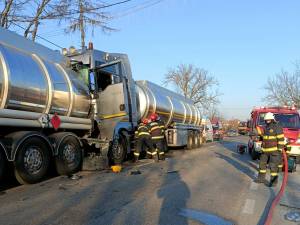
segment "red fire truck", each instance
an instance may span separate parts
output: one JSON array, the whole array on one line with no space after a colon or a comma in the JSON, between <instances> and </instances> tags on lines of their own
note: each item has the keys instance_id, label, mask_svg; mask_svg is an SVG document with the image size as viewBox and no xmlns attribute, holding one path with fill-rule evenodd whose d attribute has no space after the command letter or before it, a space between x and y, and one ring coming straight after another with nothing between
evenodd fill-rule
<instances>
[{"instance_id":1,"label":"red fire truck","mask_svg":"<svg viewBox=\"0 0 300 225\"><path fill-rule=\"evenodd\" d=\"M300 120L298 110L294 107L257 107L252 110L250 119L247 125L249 129L249 133L250 137L248 144L248 149L251 156L254 161L259 158L261 151L261 141L257 138L256 131L257 126L261 127L265 127L264 117L267 112L271 112L275 115L275 120L282 126L285 138L285 142L286 146L290 147L291 149L289 156L294 159L299 164L300 154Z\"/></svg>"}]
</instances>

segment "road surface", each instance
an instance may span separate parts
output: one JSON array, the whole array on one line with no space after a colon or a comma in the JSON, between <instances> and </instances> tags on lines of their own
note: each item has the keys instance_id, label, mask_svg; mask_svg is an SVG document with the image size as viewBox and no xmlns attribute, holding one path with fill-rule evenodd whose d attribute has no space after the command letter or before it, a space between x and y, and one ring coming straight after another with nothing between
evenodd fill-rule
<instances>
[{"instance_id":1,"label":"road surface","mask_svg":"<svg viewBox=\"0 0 300 225\"><path fill-rule=\"evenodd\" d=\"M66 177L56 177L38 184L26 186L20 186L6 189L0 192L0 224L7 225L67 224L74 225L84 224L91 225L108 224L120 225L158 224L165 225L206 224L210 225L221 224L233 224L248 225L263 224L269 206L278 189L270 188L263 184L259 185L253 182L257 172L257 162L251 161L248 154L241 155L236 152L236 144L248 142L246 137L233 137L220 142L210 143L196 150L173 150L169 152L167 160L163 162L155 163L150 160L144 160L135 166L131 163L119 174L114 174L108 171L94 172L80 172L81 179L73 180ZM273 224L298 224L294 222L288 222L284 217L287 212L299 210L289 207L289 202L285 206L279 205L276 209ZM294 183L300 180L300 173L292 173ZM131 175L135 170L139 170L141 174Z\"/></svg>"}]
</instances>

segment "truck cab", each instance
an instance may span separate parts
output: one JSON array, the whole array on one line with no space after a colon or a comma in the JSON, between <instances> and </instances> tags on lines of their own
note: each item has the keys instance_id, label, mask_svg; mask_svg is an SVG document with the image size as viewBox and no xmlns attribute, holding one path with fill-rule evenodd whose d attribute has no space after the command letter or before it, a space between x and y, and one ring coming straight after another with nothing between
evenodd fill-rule
<instances>
[{"instance_id":1,"label":"truck cab","mask_svg":"<svg viewBox=\"0 0 300 225\"><path fill-rule=\"evenodd\" d=\"M93 49L91 44L88 49L70 51L65 54L69 59L72 68L82 75L82 79L86 81L91 93L93 106L93 125L94 125L91 137L110 142L109 146L111 146L108 153L113 161L112 163L121 163L130 151L130 147L135 126L137 125L137 119L136 94L134 81L131 74L131 69L127 55L121 54L108 53Z\"/></svg>"},{"instance_id":2,"label":"truck cab","mask_svg":"<svg viewBox=\"0 0 300 225\"><path fill-rule=\"evenodd\" d=\"M285 145L291 147L290 157L291 156L299 157L300 153L300 120L298 111L293 107L261 107L259 108L255 108L251 113L251 117L247 125L249 129L249 135L250 137L248 143L249 154L250 154L253 160L258 159L261 153L261 142L257 135L257 127L265 128L264 116L267 112L271 112L275 115L275 120L282 126L285 139Z\"/></svg>"}]
</instances>

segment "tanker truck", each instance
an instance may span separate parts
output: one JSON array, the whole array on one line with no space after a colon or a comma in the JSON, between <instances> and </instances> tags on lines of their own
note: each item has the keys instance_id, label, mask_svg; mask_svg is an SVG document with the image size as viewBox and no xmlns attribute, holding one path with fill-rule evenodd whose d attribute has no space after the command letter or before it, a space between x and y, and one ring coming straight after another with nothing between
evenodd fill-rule
<instances>
[{"instance_id":1,"label":"tanker truck","mask_svg":"<svg viewBox=\"0 0 300 225\"><path fill-rule=\"evenodd\" d=\"M26 39L10 31L0 28L0 178L8 173L9 168L13 168L15 177L21 184L36 183L43 179L53 164L58 174L67 175L81 170L86 159L92 159L105 158L109 164L121 164L132 150L132 144L134 140L134 132L140 120L148 117L152 113L157 113L166 126L165 139L166 146L185 146L189 149L200 146L200 113L191 100L148 81L134 81L127 54L109 53L93 49L92 43L86 48L78 50L73 47L59 51L55 51Z\"/></svg>"}]
</instances>

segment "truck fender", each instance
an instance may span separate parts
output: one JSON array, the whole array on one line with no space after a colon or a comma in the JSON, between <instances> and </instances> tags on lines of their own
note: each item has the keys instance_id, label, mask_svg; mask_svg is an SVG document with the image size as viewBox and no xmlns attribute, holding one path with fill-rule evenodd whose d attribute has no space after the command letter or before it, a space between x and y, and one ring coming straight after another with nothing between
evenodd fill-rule
<instances>
[{"instance_id":1,"label":"truck fender","mask_svg":"<svg viewBox=\"0 0 300 225\"><path fill-rule=\"evenodd\" d=\"M7 161L11 161L10 160L9 154L6 147L2 142L1 140L0 143L0 151L2 151L6 157Z\"/></svg>"},{"instance_id":2,"label":"truck fender","mask_svg":"<svg viewBox=\"0 0 300 225\"><path fill-rule=\"evenodd\" d=\"M33 137L37 137L44 141L48 146L53 156L54 152L52 144L46 136L39 132L31 131L18 131L20 132L15 132L7 135L6 137L5 135L6 144L5 144L7 149L11 149L11 151L9 155L8 153L9 159L7 160L12 161L14 161L17 153L21 144L26 140L29 138Z\"/></svg>"},{"instance_id":3,"label":"truck fender","mask_svg":"<svg viewBox=\"0 0 300 225\"><path fill-rule=\"evenodd\" d=\"M54 154L54 156L57 156L58 154L58 150L63 140L68 137L71 136L77 139L82 149L83 145L83 144L79 137L73 133L69 132L58 132L60 133L55 133L49 136L49 139L53 146Z\"/></svg>"}]
</instances>

